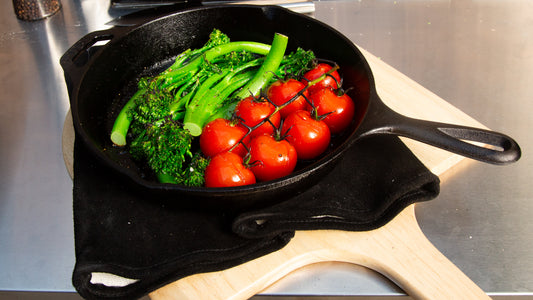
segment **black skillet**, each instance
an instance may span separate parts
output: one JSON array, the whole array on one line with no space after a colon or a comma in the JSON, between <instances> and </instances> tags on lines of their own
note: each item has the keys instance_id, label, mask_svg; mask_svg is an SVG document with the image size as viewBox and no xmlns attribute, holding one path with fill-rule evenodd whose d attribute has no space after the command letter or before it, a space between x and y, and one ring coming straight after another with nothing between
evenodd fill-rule
<instances>
[{"instance_id":1,"label":"black skillet","mask_svg":"<svg viewBox=\"0 0 533 300\"><path fill-rule=\"evenodd\" d=\"M500 133L479 129L412 119L398 114L386 106L380 99L376 92L373 75L366 60L354 44L335 29L312 18L277 6L254 6L241 5L199 7L156 12L135 14L123 21L134 20L135 26L116 26L108 30L90 33L81 39L68 50L61 59L69 92L72 115L77 137L87 144L94 154L122 176L126 176L151 193L163 195L201 207L237 207L261 206L279 201L304 190L324 176L332 169L340 156L358 139L375 134L390 134L404 136L481 161L496 164L506 164L518 160L521 154L519 146L512 138ZM214 27L226 33L235 41L248 40L270 43L276 31L289 36L289 51L299 47L313 50L318 57L335 61L340 67L345 86L354 88L348 93L356 102L357 115L350 128L341 136L335 138L330 150L320 158L302 166L291 175L277 180L247 186L231 188L198 188L158 183L145 167L133 161L123 149L112 146L109 135L114 118L127 99L134 91L135 83L141 74L162 68L169 64L174 56L186 49L201 47ZM492 145L491 149L474 145L463 140ZM102 46L97 43L108 42Z\"/></svg>"}]
</instances>

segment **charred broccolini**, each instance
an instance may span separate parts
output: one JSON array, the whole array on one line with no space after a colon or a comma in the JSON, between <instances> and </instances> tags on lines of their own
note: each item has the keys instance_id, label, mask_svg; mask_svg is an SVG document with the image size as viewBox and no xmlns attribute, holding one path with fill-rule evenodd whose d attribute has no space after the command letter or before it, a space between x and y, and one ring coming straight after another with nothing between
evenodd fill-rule
<instances>
[{"instance_id":1,"label":"charred broccolini","mask_svg":"<svg viewBox=\"0 0 533 300\"><path fill-rule=\"evenodd\" d=\"M296 74L307 68L315 58L312 52L299 49L286 56L287 36L276 34L271 45L254 42L231 42L225 34L215 29L207 42L201 49L187 50L177 56L174 63L168 68L154 77L143 78L139 81L137 92L130 98L116 118L111 134L111 139L116 146L125 146L129 139L129 150L133 157L146 162L154 171L161 182L182 184L189 186L202 186L204 182L203 173L209 161L200 152L193 149L194 137L200 135L203 127L208 121L218 117L230 117L234 106L240 99L250 95L256 95L270 83L276 75L282 77L289 73Z\"/></svg>"}]
</instances>

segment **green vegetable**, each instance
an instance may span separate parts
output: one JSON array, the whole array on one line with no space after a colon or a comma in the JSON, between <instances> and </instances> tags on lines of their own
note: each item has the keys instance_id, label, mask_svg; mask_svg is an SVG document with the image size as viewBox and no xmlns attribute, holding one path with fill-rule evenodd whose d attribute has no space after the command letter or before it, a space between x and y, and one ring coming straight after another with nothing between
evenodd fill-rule
<instances>
[{"instance_id":1,"label":"green vegetable","mask_svg":"<svg viewBox=\"0 0 533 300\"><path fill-rule=\"evenodd\" d=\"M150 101L150 97L155 94L159 97L174 98L172 106L175 111L165 111L165 113L177 114L176 118L180 117L198 85L193 82L202 82L220 72L253 59L254 57L251 53L266 55L270 49L270 45L253 42L229 42L229 38L216 29L211 33L209 41L202 48L195 50L186 50L177 57L174 64L158 75L152 78L144 78L140 80L138 86L139 90L128 102L123 108L115 122L111 134L111 139L116 146L125 146L126 138L131 123L135 117L133 108L141 106ZM160 119L161 114L159 110L150 109L143 113L143 122L154 122ZM153 116L148 115L153 112Z\"/></svg>"},{"instance_id":2,"label":"green vegetable","mask_svg":"<svg viewBox=\"0 0 533 300\"><path fill-rule=\"evenodd\" d=\"M142 78L138 84L138 90L129 100L118 114L111 132L111 141L118 146L125 146L129 140L129 151L135 159L146 162L154 171L160 182L181 184L191 186L202 186L204 182L203 173L209 161L200 154L193 146L194 136L200 135L203 127L208 121L221 116L228 118L232 113L232 109L240 99L252 94L256 95L272 81L274 76L284 76L291 72L300 72L309 66L314 57L311 51L298 50L284 57L288 37L277 33L271 45L248 41L231 42L225 34L215 29L211 34L208 42L201 48L193 50L189 49L178 55L171 66L155 76Z\"/></svg>"},{"instance_id":3,"label":"green vegetable","mask_svg":"<svg viewBox=\"0 0 533 300\"><path fill-rule=\"evenodd\" d=\"M312 69L315 63L316 58L314 53L310 50L305 50L301 48L297 48L296 50L285 56L280 67L276 71L272 81L267 85L269 85L278 78L282 78L289 77L298 78L302 77L304 72Z\"/></svg>"},{"instance_id":4,"label":"green vegetable","mask_svg":"<svg viewBox=\"0 0 533 300\"><path fill-rule=\"evenodd\" d=\"M204 157L198 152L193 155L187 168L183 169L179 175L164 173L157 173L158 180L162 183L166 183L179 184L187 186L200 186L204 185L205 181L204 176L204 172L210 160Z\"/></svg>"},{"instance_id":5,"label":"green vegetable","mask_svg":"<svg viewBox=\"0 0 533 300\"><path fill-rule=\"evenodd\" d=\"M188 129L193 136L199 136L204 126L211 116L215 115L222 106L225 99L219 96L224 95L221 91L230 86L236 72L230 72L234 74L215 74L205 82L211 81L216 82L222 77L227 75L231 78L222 82L222 84L213 85L209 82L209 88L213 87L208 94L198 93L189 104L186 111L184 119L184 128ZM251 95L257 95L269 82L280 65L283 59L288 40L286 36L279 34L275 34L270 51L269 51L260 68L255 74L253 78L236 94L234 98L241 99Z\"/></svg>"},{"instance_id":6,"label":"green vegetable","mask_svg":"<svg viewBox=\"0 0 533 300\"><path fill-rule=\"evenodd\" d=\"M182 176L186 156L192 159L191 147L192 137L187 131L183 130L182 125L177 121L169 119L159 124L155 124L147 125L144 130L138 130L138 134L132 141L130 147L130 152L134 158L141 160L145 160L156 174L172 176L177 182Z\"/></svg>"}]
</instances>

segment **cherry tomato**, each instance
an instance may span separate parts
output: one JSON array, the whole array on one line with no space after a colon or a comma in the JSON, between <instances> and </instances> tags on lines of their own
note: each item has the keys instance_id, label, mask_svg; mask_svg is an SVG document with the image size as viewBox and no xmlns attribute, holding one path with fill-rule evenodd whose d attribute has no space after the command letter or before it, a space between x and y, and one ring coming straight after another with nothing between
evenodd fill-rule
<instances>
[{"instance_id":1,"label":"cherry tomato","mask_svg":"<svg viewBox=\"0 0 533 300\"><path fill-rule=\"evenodd\" d=\"M251 170L244 165L242 157L232 152L223 152L212 157L205 171L205 187L225 187L238 186L252 184L256 182L255 177Z\"/></svg>"},{"instance_id":2,"label":"cherry tomato","mask_svg":"<svg viewBox=\"0 0 533 300\"><path fill-rule=\"evenodd\" d=\"M346 129L353 119L355 110L355 105L351 98L346 94L337 94L337 92L329 88L325 88L315 92L310 95L310 100L316 108L318 116L328 114L323 120L328 126L332 134L338 133Z\"/></svg>"},{"instance_id":3,"label":"cherry tomato","mask_svg":"<svg viewBox=\"0 0 533 300\"><path fill-rule=\"evenodd\" d=\"M236 107L235 111L236 115L242 119L244 125L252 128L270 116L270 123L268 120L251 132L251 137L263 134L270 134L274 133L275 129L279 128L281 119L279 111L274 114L276 107L264 99L256 99L251 96L240 101Z\"/></svg>"},{"instance_id":4,"label":"cherry tomato","mask_svg":"<svg viewBox=\"0 0 533 300\"><path fill-rule=\"evenodd\" d=\"M284 121L282 127L282 133L286 135L286 138L295 148L299 159L312 159L317 157L321 154L328 148L331 137L331 133L326 123L321 120L317 120L312 117L309 111L304 110L300 110L290 114Z\"/></svg>"},{"instance_id":5,"label":"cherry tomato","mask_svg":"<svg viewBox=\"0 0 533 300\"><path fill-rule=\"evenodd\" d=\"M309 87L308 90L310 94L327 87L335 89L339 88L339 83L340 85L341 80L340 76L336 70L329 75L324 79L317 83ZM304 74L304 79L301 81L307 86L308 81L312 81L316 79L325 74L333 67L329 64L323 63L319 63L316 67L309 71Z\"/></svg>"},{"instance_id":6,"label":"cherry tomato","mask_svg":"<svg viewBox=\"0 0 533 300\"><path fill-rule=\"evenodd\" d=\"M307 85L294 79L285 80L279 80L275 82L268 88L267 92L267 96L275 105L280 106L286 103L294 97L300 91ZM281 117L284 118L294 111L305 109L308 105L306 99L303 97L307 97L309 93L306 89L301 95L289 104L280 110Z\"/></svg>"},{"instance_id":7,"label":"cherry tomato","mask_svg":"<svg viewBox=\"0 0 533 300\"><path fill-rule=\"evenodd\" d=\"M287 140L277 140L271 135L265 135L257 136L250 141L250 155L251 169L257 180L262 181L272 180L289 175L295 168L297 161L297 156L296 149Z\"/></svg>"},{"instance_id":8,"label":"cherry tomato","mask_svg":"<svg viewBox=\"0 0 533 300\"><path fill-rule=\"evenodd\" d=\"M244 137L245 137L243 141L245 143L249 142L249 136L244 136L248 133L248 129L239 124L233 124L234 122L222 118L218 118L208 123L204 128L199 140L201 152L208 157L212 157L218 153L228 151ZM243 157L247 152L245 147L241 144L237 146L231 151Z\"/></svg>"}]
</instances>

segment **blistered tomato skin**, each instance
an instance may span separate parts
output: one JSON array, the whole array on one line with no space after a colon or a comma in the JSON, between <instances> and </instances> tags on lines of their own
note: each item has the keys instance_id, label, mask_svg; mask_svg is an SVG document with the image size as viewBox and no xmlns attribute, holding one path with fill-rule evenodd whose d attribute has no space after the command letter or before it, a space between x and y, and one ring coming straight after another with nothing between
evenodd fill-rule
<instances>
[{"instance_id":1,"label":"blistered tomato skin","mask_svg":"<svg viewBox=\"0 0 533 300\"><path fill-rule=\"evenodd\" d=\"M331 134L327 124L320 120L315 120L307 110L299 110L289 115L284 121L282 127L282 132L286 137L290 144L294 146L296 150L299 159L307 160L316 158L320 155L325 152L329 145L331 137Z\"/></svg>"},{"instance_id":2,"label":"blistered tomato skin","mask_svg":"<svg viewBox=\"0 0 533 300\"><path fill-rule=\"evenodd\" d=\"M287 140L276 140L272 135L261 135L252 139L250 143L250 155L251 169L258 181L265 181L272 180L286 176L293 172L297 162L297 153L295 148Z\"/></svg>"},{"instance_id":3,"label":"blistered tomato skin","mask_svg":"<svg viewBox=\"0 0 533 300\"><path fill-rule=\"evenodd\" d=\"M205 171L205 187L232 187L252 184L256 183L255 177L251 170L246 167L243 162L243 158L236 154L231 152L223 152L212 157L210 162Z\"/></svg>"},{"instance_id":4,"label":"blistered tomato skin","mask_svg":"<svg viewBox=\"0 0 533 300\"><path fill-rule=\"evenodd\" d=\"M220 118L212 121L205 126L199 140L202 153L208 157L212 157L217 154L223 152L228 151L244 137L243 142L245 143L249 142L249 136L244 136L248 133L248 129L239 124L234 124L228 120ZM241 144L239 144L231 151L244 158L247 152L245 147Z\"/></svg>"},{"instance_id":5,"label":"blistered tomato skin","mask_svg":"<svg viewBox=\"0 0 533 300\"><path fill-rule=\"evenodd\" d=\"M276 129L280 127L281 116L279 112L275 112L275 106L264 99L254 99L254 97L247 97L239 102L235 110L236 115L240 118L243 124L251 128L255 127L265 119L269 118L269 121L265 121L262 125L252 131L250 137L252 137L264 134L273 134Z\"/></svg>"},{"instance_id":6,"label":"blistered tomato skin","mask_svg":"<svg viewBox=\"0 0 533 300\"><path fill-rule=\"evenodd\" d=\"M307 86L300 81L293 79L285 80L279 80L275 82L268 88L267 92L267 96L277 107L284 105L294 97ZM293 112L299 110L303 110L308 106L306 98L309 94L307 90L306 90L302 92L302 94L289 104L288 104L280 110L281 116L282 119L286 117Z\"/></svg>"},{"instance_id":7,"label":"blistered tomato skin","mask_svg":"<svg viewBox=\"0 0 533 300\"><path fill-rule=\"evenodd\" d=\"M324 79L308 88L309 93L313 93L319 90L326 88L338 89L341 82L340 76L336 70L329 75ZM328 71L332 69L331 65L324 63L319 63L316 67L309 71L304 74L304 79L301 81L307 85L308 81L312 81L327 73Z\"/></svg>"},{"instance_id":8,"label":"blistered tomato skin","mask_svg":"<svg viewBox=\"0 0 533 300\"><path fill-rule=\"evenodd\" d=\"M325 88L315 92L310 95L310 100L313 104L319 116L325 116L323 120L328 126L332 134L340 133L348 127L354 118L355 108L353 100L346 94L337 94L337 92L329 88Z\"/></svg>"}]
</instances>

